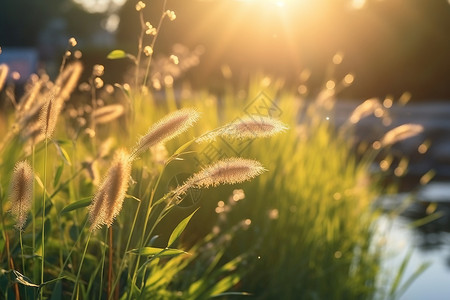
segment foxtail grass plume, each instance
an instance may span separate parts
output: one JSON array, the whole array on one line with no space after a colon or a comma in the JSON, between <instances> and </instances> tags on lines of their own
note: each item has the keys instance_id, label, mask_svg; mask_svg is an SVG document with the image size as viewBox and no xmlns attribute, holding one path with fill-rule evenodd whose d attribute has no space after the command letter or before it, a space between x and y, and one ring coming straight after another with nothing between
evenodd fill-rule
<instances>
[{"instance_id":1,"label":"foxtail grass plume","mask_svg":"<svg viewBox=\"0 0 450 300\"><path fill-rule=\"evenodd\" d=\"M56 127L56 123L63 107L63 103L62 98L59 97L54 93L49 96L51 97L44 104L41 109L39 118L40 118L42 134L45 136L43 137L50 139L52 136Z\"/></svg>"},{"instance_id":2,"label":"foxtail grass plume","mask_svg":"<svg viewBox=\"0 0 450 300\"><path fill-rule=\"evenodd\" d=\"M352 124L355 124L359 122L359 121L367 116L371 115L373 113L377 110L383 109L383 107L378 98L372 98L365 101L354 109L349 119Z\"/></svg>"},{"instance_id":3,"label":"foxtail grass plume","mask_svg":"<svg viewBox=\"0 0 450 300\"><path fill-rule=\"evenodd\" d=\"M99 229L102 225L111 226L116 216L120 213L127 189L131 173L131 161L128 153L124 150L118 150L115 154L113 161L97 191L89 208L89 220L91 224L91 230Z\"/></svg>"},{"instance_id":4,"label":"foxtail grass plume","mask_svg":"<svg viewBox=\"0 0 450 300\"><path fill-rule=\"evenodd\" d=\"M24 114L24 115L28 113L33 106L35 105L36 101L38 95L41 90L44 83L44 82L45 81L40 79L33 83L31 87L22 98L21 98L17 107L17 113L20 115Z\"/></svg>"},{"instance_id":5,"label":"foxtail grass plume","mask_svg":"<svg viewBox=\"0 0 450 300\"><path fill-rule=\"evenodd\" d=\"M235 184L247 181L263 173L266 169L257 161L249 159L237 158L228 158L217 162L204 168L200 172L196 173L191 177L180 187L178 189L176 193L180 195L185 193L190 188L206 188L223 184Z\"/></svg>"},{"instance_id":6,"label":"foxtail grass plume","mask_svg":"<svg viewBox=\"0 0 450 300\"><path fill-rule=\"evenodd\" d=\"M166 116L160 120L152 126L150 128L146 135L142 137L134 148L130 157L134 158L138 156L151 147L159 143L163 143L169 140L186 131L190 127L197 121L199 117L199 113L195 110L186 108L174 112Z\"/></svg>"},{"instance_id":7,"label":"foxtail grass plume","mask_svg":"<svg viewBox=\"0 0 450 300\"><path fill-rule=\"evenodd\" d=\"M421 133L424 129L422 125L416 124L405 124L400 126L399 126L389 131L385 134L381 140L381 146L388 146L398 142L417 135Z\"/></svg>"},{"instance_id":8,"label":"foxtail grass plume","mask_svg":"<svg viewBox=\"0 0 450 300\"><path fill-rule=\"evenodd\" d=\"M9 70L9 67L5 64L0 64L0 91L1 91L6 81Z\"/></svg>"},{"instance_id":9,"label":"foxtail grass plume","mask_svg":"<svg viewBox=\"0 0 450 300\"><path fill-rule=\"evenodd\" d=\"M118 104L113 104L96 109L93 113L93 115L96 124L101 124L108 123L120 117L124 112L124 108L122 105Z\"/></svg>"},{"instance_id":10,"label":"foxtail grass plume","mask_svg":"<svg viewBox=\"0 0 450 300\"><path fill-rule=\"evenodd\" d=\"M70 96L73 91L76 87L79 79L83 70L82 64L79 62L74 62L67 66L55 80L55 85L59 88L59 92L58 96L61 98L63 102L67 100Z\"/></svg>"},{"instance_id":11,"label":"foxtail grass plume","mask_svg":"<svg viewBox=\"0 0 450 300\"><path fill-rule=\"evenodd\" d=\"M13 173L10 185L10 190L11 212L14 217L16 221L15 227L19 230L23 230L27 217L32 205L33 183L33 171L31 165L26 161L22 161L17 163L16 164Z\"/></svg>"},{"instance_id":12,"label":"foxtail grass plume","mask_svg":"<svg viewBox=\"0 0 450 300\"><path fill-rule=\"evenodd\" d=\"M233 138L243 139L262 138L269 137L284 131L288 129L288 126L278 120L269 117L259 116L248 116L238 119L223 127L218 130L212 131L197 139L197 142L201 142L214 140L218 136Z\"/></svg>"}]
</instances>

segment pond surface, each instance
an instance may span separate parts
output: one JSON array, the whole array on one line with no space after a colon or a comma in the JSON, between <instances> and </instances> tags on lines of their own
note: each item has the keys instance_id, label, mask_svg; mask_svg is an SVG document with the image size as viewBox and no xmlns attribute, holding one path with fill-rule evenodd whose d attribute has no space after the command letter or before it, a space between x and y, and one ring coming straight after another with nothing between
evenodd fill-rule
<instances>
[{"instance_id":1,"label":"pond surface","mask_svg":"<svg viewBox=\"0 0 450 300\"><path fill-rule=\"evenodd\" d=\"M426 209L430 204L426 201L415 201L405 210L404 214L393 219L383 216L380 221L380 227L387 232L387 246L386 259L383 263L386 269L393 273L397 270L408 253L412 251L411 257L401 283L405 282L424 264L429 264L428 268L419 275L399 299L404 300L446 300L450 299L450 212L450 182L440 182L435 184L431 184L420 189L416 197L421 197L422 200L437 200L434 205L436 209L435 213L441 214L440 218L418 227L411 226L413 222L426 215ZM398 197L397 200L405 199L405 197Z\"/></svg>"}]
</instances>

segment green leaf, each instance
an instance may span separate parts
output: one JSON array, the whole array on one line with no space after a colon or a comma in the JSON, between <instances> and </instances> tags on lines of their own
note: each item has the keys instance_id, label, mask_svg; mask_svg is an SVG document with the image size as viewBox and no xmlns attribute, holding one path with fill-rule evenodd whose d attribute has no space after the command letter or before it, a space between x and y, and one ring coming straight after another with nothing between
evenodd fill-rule
<instances>
[{"instance_id":1,"label":"green leaf","mask_svg":"<svg viewBox=\"0 0 450 300\"><path fill-rule=\"evenodd\" d=\"M232 274L222 279L217 283L212 288L209 292L211 296L215 296L217 297L222 294L222 296L225 292L225 291L229 290L234 286L239 283L241 277L237 274Z\"/></svg>"},{"instance_id":2,"label":"green leaf","mask_svg":"<svg viewBox=\"0 0 450 300\"><path fill-rule=\"evenodd\" d=\"M91 197L88 197L70 204L66 206L60 211L60 215L75 210L89 206L91 203Z\"/></svg>"},{"instance_id":3,"label":"green leaf","mask_svg":"<svg viewBox=\"0 0 450 300\"><path fill-rule=\"evenodd\" d=\"M227 297L232 296L252 296L253 294L246 292L225 292L223 293L222 293L211 296L211 298Z\"/></svg>"},{"instance_id":4,"label":"green leaf","mask_svg":"<svg viewBox=\"0 0 450 300\"><path fill-rule=\"evenodd\" d=\"M173 256L181 254L188 254L188 253L182 250L170 248L166 248L146 247L142 247L144 248L130 250L131 253L135 254L139 254L149 256L157 256L162 257L169 256Z\"/></svg>"},{"instance_id":5,"label":"green leaf","mask_svg":"<svg viewBox=\"0 0 450 300\"><path fill-rule=\"evenodd\" d=\"M110 60L117 59L122 59L128 57L127 53L125 51L116 49L116 50L111 51L107 56L107 59L112 59Z\"/></svg>"},{"instance_id":6,"label":"green leaf","mask_svg":"<svg viewBox=\"0 0 450 300\"><path fill-rule=\"evenodd\" d=\"M200 208L197 208L194 212L187 217L178 224L170 236L168 243L168 246L171 246L175 241L181 234L184 230L192 217L198 210Z\"/></svg>"},{"instance_id":7,"label":"green leaf","mask_svg":"<svg viewBox=\"0 0 450 300\"><path fill-rule=\"evenodd\" d=\"M180 154L196 141L196 139L192 139L181 146L176 150L173 156L176 156Z\"/></svg>"},{"instance_id":8,"label":"green leaf","mask_svg":"<svg viewBox=\"0 0 450 300\"><path fill-rule=\"evenodd\" d=\"M69 156L66 150L59 144L55 142L56 143L54 143L57 150L57 153L63 158L64 162L70 166L71 166L71 161Z\"/></svg>"},{"instance_id":9,"label":"green leaf","mask_svg":"<svg viewBox=\"0 0 450 300\"><path fill-rule=\"evenodd\" d=\"M57 186L59 182L63 171L64 165L64 163L61 163L57 169L56 172L53 183L53 187L56 187Z\"/></svg>"}]
</instances>

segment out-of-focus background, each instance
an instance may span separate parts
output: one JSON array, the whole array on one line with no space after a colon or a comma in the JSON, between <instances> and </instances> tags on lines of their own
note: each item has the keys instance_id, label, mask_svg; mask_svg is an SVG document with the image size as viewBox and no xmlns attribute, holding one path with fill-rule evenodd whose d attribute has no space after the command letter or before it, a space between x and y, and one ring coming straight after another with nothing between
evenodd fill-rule
<instances>
[{"instance_id":1,"label":"out-of-focus background","mask_svg":"<svg viewBox=\"0 0 450 300\"><path fill-rule=\"evenodd\" d=\"M406 91L411 92L414 100L444 99L450 97L450 38L450 10L448 1L444 0L315 0L256 1L250 0L168 0L168 7L177 13L177 20L164 25L154 52L169 54L174 44L180 43L192 51L200 45L204 50L200 64L189 75L191 81L198 86L219 86L222 78L221 69L226 65L234 72L236 80L258 70L285 77L293 86L297 83L300 72L306 68L311 69L310 87L314 89L323 83L334 55L339 52L344 60L334 72L336 77L351 71L356 77L355 84L343 92L343 97L360 98L390 95L397 96ZM26 57L33 63L30 68L36 68L37 64L42 64L51 72L56 72L62 53L66 47L68 38L75 37L79 43L78 48L84 52L86 63L100 63L111 49L120 48L135 54L140 25L135 10L136 1L116 0L49 0L44 3L30 0L7 0L2 3L0 14L0 44L4 51L2 61L16 55ZM160 17L163 1L149 1L145 10L148 19L155 27ZM120 80L120 74L115 73L113 80Z\"/></svg>"}]
</instances>

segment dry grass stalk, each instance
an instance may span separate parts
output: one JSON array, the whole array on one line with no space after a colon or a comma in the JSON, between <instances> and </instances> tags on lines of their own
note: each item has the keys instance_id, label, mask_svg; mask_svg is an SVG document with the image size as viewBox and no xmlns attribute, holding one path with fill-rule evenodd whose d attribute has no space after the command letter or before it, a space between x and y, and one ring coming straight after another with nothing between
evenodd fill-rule
<instances>
[{"instance_id":1,"label":"dry grass stalk","mask_svg":"<svg viewBox=\"0 0 450 300\"><path fill-rule=\"evenodd\" d=\"M166 116L150 127L148 133L139 140L137 144L133 150L131 155L133 158L138 156L145 151L151 147L159 143L163 143L171 139L184 132L196 122L199 118L199 114L196 110L192 109L181 109Z\"/></svg>"},{"instance_id":2,"label":"dry grass stalk","mask_svg":"<svg viewBox=\"0 0 450 300\"><path fill-rule=\"evenodd\" d=\"M223 184L234 184L247 181L263 173L266 169L257 161L249 159L237 158L228 158L217 162L204 168L200 172L196 173L191 177L180 187L178 189L176 193L180 195L185 193L190 188L206 188Z\"/></svg>"},{"instance_id":3,"label":"dry grass stalk","mask_svg":"<svg viewBox=\"0 0 450 300\"><path fill-rule=\"evenodd\" d=\"M91 225L91 230L99 229L102 225L111 226L115 218L121 210L127 189L131 173L131 161L128 153L124 150L118 150L115 154L113 161L106 175L97 191L89 208L89 218Z\"/></svg>"},{"instance_id":4,"label":"dry grass stalk","mask_svg":"<svg viewBox=\"0 0 450 300\"><path fill-rule=\"evenodd\" d=\"M422 125L416 124L405 124L400 126L399 126L389 131L385 134L381 140L381 146L388 146L398 142L417 135L421 133L424 129Z\"/></svg>"},{"instance_id":5,"label":"dry grass stalk","mask_svg":"<svg viewBox=\"0 0 450 300\"><path fill-rule=\"evenodd\" d=\"M16 163L13 173L10 186L10 195L9 197L11 201L11 212L17 222L15 226L18 230L22 230L26 222L28 212L30 211L32 205L33 183L33 171L31 165L26 161L23 161Z\"/></svg>"},{"instance_id":6,"label":"dry grass stalk","mask_svg":"<svg viewBox=\"0 0 450 300\"><path fill-rule=\"evenodd\" d=\"M124 108L122 105L118 104L113 104L96 109L93 113L93 118L95 119L95 123L97 124L101 124L110 122L120 117L124 112Z\"/></svg>"},{"instance_id":7,"label":"dry grass stalk","mask_svg":"<svg viewBox=\"0 0 450 300\"><path fill-rule=\"evenodd\" d=\"M0 64L0 91L1 91L6 81L9 70L9 67L5 64Z\"/></svg>"}]
</instances>

